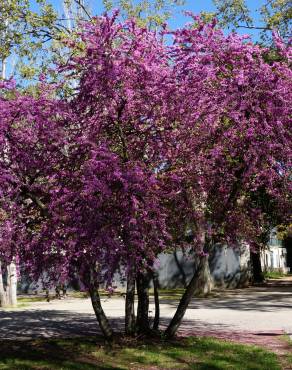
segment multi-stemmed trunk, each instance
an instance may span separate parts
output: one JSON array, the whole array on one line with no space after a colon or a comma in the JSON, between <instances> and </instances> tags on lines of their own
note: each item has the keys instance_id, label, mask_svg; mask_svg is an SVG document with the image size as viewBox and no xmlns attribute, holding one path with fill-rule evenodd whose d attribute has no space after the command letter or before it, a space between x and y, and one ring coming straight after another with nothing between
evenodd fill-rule
<instances>
[{"instance_id":1,"label":"multi-stemmed trunk","mask_svg":"<svg viewBox=\"0 0 292 370\"><path fill-rule=\"evenodd\" d=\"M160 313L159 308L158 281L157 276L153 274L155 313L153 327L151 330L149 319L149 275L145 273L138 273L136 276L136 284L138 300L137 313L137 319L135 320L134 306L135 294L135 274L131 270L127 277L127 287L125 307L125 328L126 334L131 335L138 333L145 335L153 335L158 330ZM190 282L187 286L178 306L175 314L164 333L166 338L172 338L176 333L182 321L189 304L195 293L197 293L199 286L205 292L210 289L211 285L210 273L208 261L208 255L203 255L198 257L198 261L196 265L196 270ZM110 324L103 310L98 291L98 286L92 278L89 290L94 311L102 333L107 341L111 343L114 334Z\"/></svg>"}]
</instances>

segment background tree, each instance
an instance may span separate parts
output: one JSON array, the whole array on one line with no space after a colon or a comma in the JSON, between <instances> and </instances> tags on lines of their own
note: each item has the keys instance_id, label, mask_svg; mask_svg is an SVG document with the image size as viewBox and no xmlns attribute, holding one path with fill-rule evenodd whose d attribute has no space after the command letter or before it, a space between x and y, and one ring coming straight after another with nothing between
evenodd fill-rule
<instances>
[{"instance_id":1,"label":"background tree","mask_svg":"<svg viewBox=\"0 0 292 370\"><path fill-rule=\"evenodd\" d=\"M173 53L175 57L174 68L176 84L171 96L176 100L175 113L180 112L175 121L181 123L177 139L177 147L170 160L169 170L181 179L182 191L178 193L177 205L181 204L187 223L193 227L194 245L200 256L201 269L205 272L206 254L210 241L235 245L245 240L256 251L260 242L260 236L270 216L267 204L268 197L273 206L273 214L289 219L290 189L291 149L289 127L289 76L291 72L288 65L289 48L275 40L283 57L281 62L267 63L264 49L246 41L234 33L224 38L222 31L216 30L215 23L207 25L195 16L198 27L174 32L175 44ZM196 272L184 294L175 316L165 333L169 336L173 335L195 290L198 277ZM261 200L266 193L265 202Z\"/></svg>"},{"instance_id":2,"label":"background tree","mask_svg":"<svg viewBox=\"0 0 292 370\"><path fill-rule=\"evenodd\" d=\"M2 78L8 77L9 74L15 74L16 71L20 73L20 77L28 79L35 76L36 72L40 70L43 61L46 54L46 46L48 42L55 38L59 38L62 31L64 31L63 26L57 20L57 15L52 6L44 0L36 0L35 4L39 9L37 12L32 10L32 2L27 0L16 1L14 0L0 1L0 33L1 37L0 48L0 53ZM9 69L7 67L8 61L10 61Z\"/></svg>"},{"instance_id":3,"label":"background tree","mask_svg":"<svg viewBox=\"0 0 292 370\"><path fill-rule=\"evenodd\" d=\"M162 26L181 6L185 4L185 0L161 0L147 1L141 0L137 1L129 0L102 0L106 10L109 11L115 9L115 8L120 9L122 17L125 19L132 18L136 19L140 26L147 26L151 28L158 28Z\"/></svg>"},{"instance_id":4,"label":"background tree","mask_svg":"<svg viewBox=\"0 0 292 370\"><path fill-rule=\"evenodd\" d=\"M75 39L79 21L84 19L84 14L86 9L76 2L75 7L68 2L64 2L65 18L56 11L51 4L43 0L37 0L34 2L26 0L20 1L9 0L7 1L0 1L0 48L1 76L2 80L8 79L10 76L14 76L21 85L23 89L37 95L39 93L38 86L38 75L44 71L48 77L50 67L52 63L57 61L66 60L67 55L67 51L62 42L63 38L67 38ZM3 260L1 272L0 288L2 299L2 305L16 305L17 300L16 296L17 290L17 274L15 261L11 261L11 265ZM59 78L56 72L49 75L53 81ZM73 83L68 81L68 88ZM14 260L18 257L14 256Z\"/></svg>"},{"instance_id":5,"label":"background tree","mask_svg":"<svg viewBox=\"0 0 292 370\"><path fill-rule=\"evenodd\" d=\"M266 0L257 10L260 15L259 19L254 19L248 6L245 0L213 0L215 7L216 5L217 10L214 14L219 20L220 27L227 27L231 29L237 29L241 28L249 30L257 30L260 32L261 38L264 43L270 43L272 40L272 31L276 29L278 30L282 38L288 41L291 36L291 26L292 10L290 0Z\"/></svg>"}]
</instances>

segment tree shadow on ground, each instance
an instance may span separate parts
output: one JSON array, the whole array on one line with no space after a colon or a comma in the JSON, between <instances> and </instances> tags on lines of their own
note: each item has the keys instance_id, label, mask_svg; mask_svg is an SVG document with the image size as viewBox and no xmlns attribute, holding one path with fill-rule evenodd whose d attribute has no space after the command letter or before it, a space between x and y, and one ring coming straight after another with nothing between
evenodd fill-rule
<instances>
[{"instance_id":1,"label":"tree shadow on ground","mask_svg":"<svg viewBox=\"0 0 292 370\"><path fill-rule=\"evenodd\" d=\"M15 341L0 341L0 355L1 369L6 365L8 369L22 370L35 369L89 369L108 369L108 367L101 366L97 367L96 360L90 356L83 353L82 349L77 342L75 343L71 341L70 346L66 346L66 339L61 342L53 340L39 340ZM93 346L93 340L83 338L82 341L85 346Z\"/></svg>"},{"instance_id":2,"label":"tree shadow on ground","mask_svg":"<svg viewBox=\"0 0 292 370\"><path fill-rule=\"evenodd\" d=\"M25 341L36 338L67 338L100 336L101 333L94 314L82 314L70 311L52 310L28 310L26 311L0 311L0 340L20 340ZM179 329L180 335L187 335L191 332L195 332L199 334L208 331L209 335L215 334L219 332L230 330L230 325L216 324L198 320L190 320L184 319ZM116 317L110 318L110 322L115 332L124 333L124 317ZM162 330L166 328L171 318L161 317L160 322L160 326Z\"/></svg>"},{"instance_id":3,"label":"tree shadow on ground","mask_svg":"<svg viewBox=\"0 0 292 370\"><path fill-rule=\"evenodd\" d=\"M57 310L44 310L10 311L0 311L0 339L27 339L39 337L49 338L52 337L59 337L90 336L100 334L99 328L95 316L92 314L83 314L74 312ZM116 331L120 331L123 327L123 322L122 318L115 318L111 320L111 322Z\"/></svg>"},{"instance_id":4,"label":"tree shadow on ground","mask_svg":"<svg viewBox=\"0 0 292 370\"><path fill-rule=\"evenodd\" d=\"M269 353L259 348L241 346L223 341L215 340L211 338L191 338L174 340L166 342L145 340L137 340L132 343L126 343L118 339L113 348L105 347L100 337L90 338L79 337L74 339L42 339L26 341L0 341L0 368L5 369L51 369L89 369L136 369L168 369L172 368L206 370L206 369L223 370L227 368L239 370L275 370L279 368L275 354Z\"/></svg>"}]
</instances>

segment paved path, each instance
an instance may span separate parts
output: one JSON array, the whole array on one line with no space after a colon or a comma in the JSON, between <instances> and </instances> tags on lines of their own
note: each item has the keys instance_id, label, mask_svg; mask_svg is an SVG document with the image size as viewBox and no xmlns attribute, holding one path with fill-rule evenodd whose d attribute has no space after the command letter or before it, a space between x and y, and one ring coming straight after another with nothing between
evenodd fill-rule
<instances>
[{"instance_id":1,"label":"paved path","mask_svg":"<svg viewBox=\"0 0 292 370\"><path fill-rule=\"evenodd\" d=\"M279 281L271 281L266 287L254 287L246 289L221 292L214 297L206 299L194 298L187 310L183 324L180 329L180 334L193 333L205 335L217 334L227 336L232 332L236 339L238 333L251 334L259 338L263 336L269 338L285 332L292 336L292 278ZM95 335L98 331L97 325L89 299L65 299L48 302L33 303L27 308L11 310L0 310L0 339L26 339L34 337L68 336L83 335ZM116 328L122 328L123 322L124 298L102 299L104 309ZM175 311L176 301L162 301L161 308L162 323L166 324ZM149 310L154 311L153 304Z\"/></svg>"}]
</instances>

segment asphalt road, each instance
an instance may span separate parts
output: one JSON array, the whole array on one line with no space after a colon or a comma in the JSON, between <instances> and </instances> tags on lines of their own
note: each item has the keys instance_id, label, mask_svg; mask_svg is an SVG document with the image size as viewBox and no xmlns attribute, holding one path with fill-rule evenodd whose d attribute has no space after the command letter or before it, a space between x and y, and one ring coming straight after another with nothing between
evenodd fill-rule
<instances>
[{"instance_id":1,"label":"asphalt road","mask_svg":"<svg viewBox=\"0 0 292 370\"><path fill-rule=\"evenodd\" d=\"M180 329L180 334L190 331L198 333L229 332L251 332L261 335L271 336L283 331L292 336L292 278L279 281L271 281L266 287L255 287L239 290L220 292L213 297L205 299L194 298L187 311L182 325ZM72 299L68 298L63 300L54 300L50 302L36 302L27 307L10 310L0 309L0 339L26 339L38 337L67 337L83 335L93 335L99 332L91 304L90 299ZM117 298L101 299L104 309L116 329L123 328L124 298ZM161 302L161 324L165 326L175 312L177 301L168 300ZM150 304L150 316L154 317L154 305Z\"/></svg>"}]
</instances>

